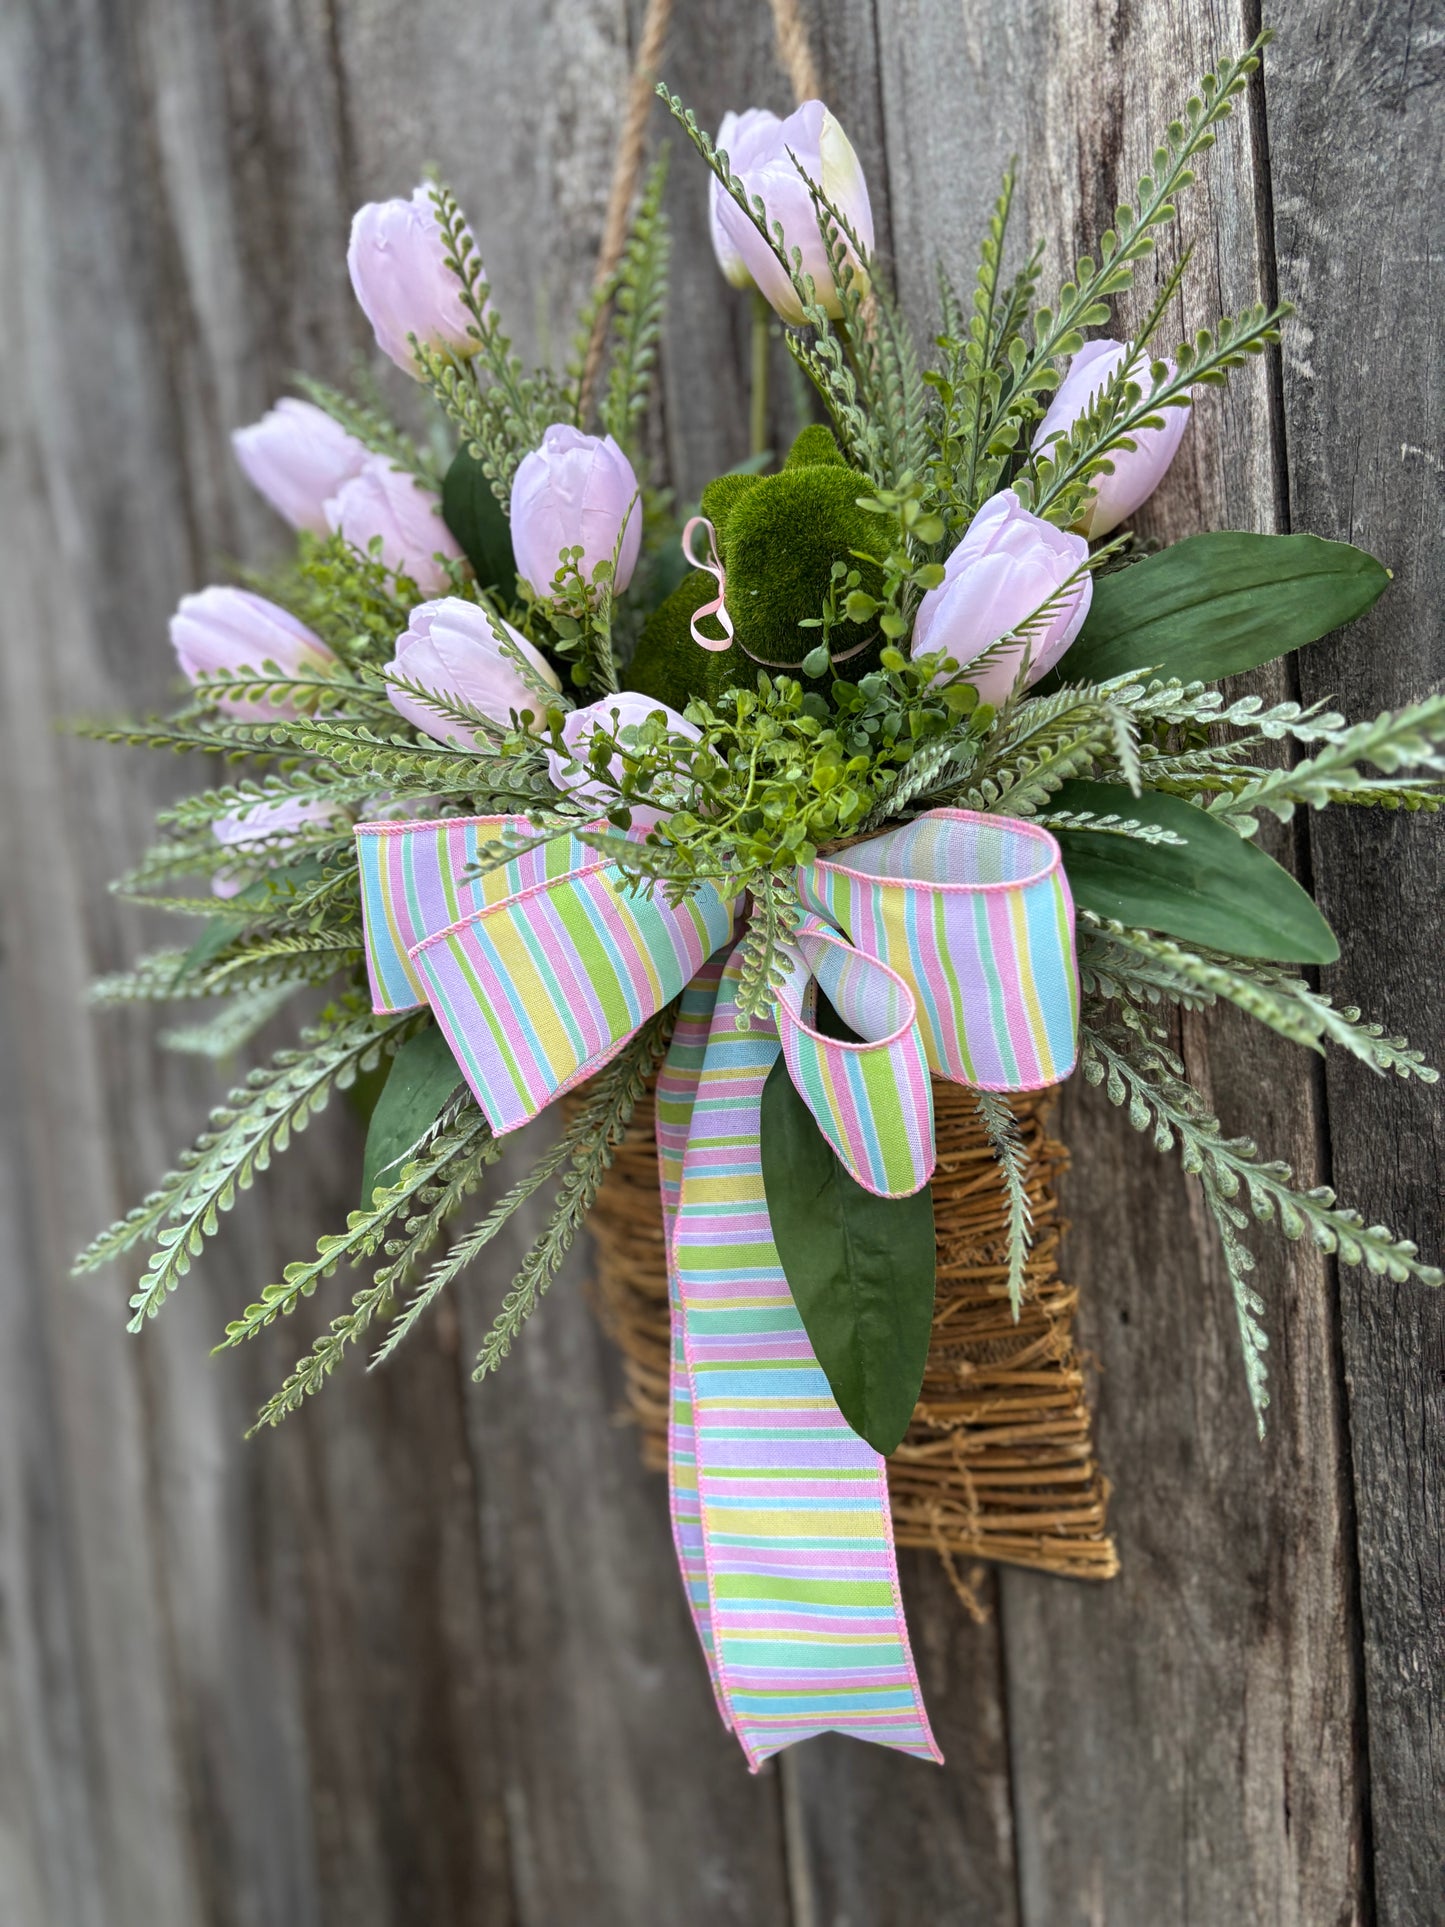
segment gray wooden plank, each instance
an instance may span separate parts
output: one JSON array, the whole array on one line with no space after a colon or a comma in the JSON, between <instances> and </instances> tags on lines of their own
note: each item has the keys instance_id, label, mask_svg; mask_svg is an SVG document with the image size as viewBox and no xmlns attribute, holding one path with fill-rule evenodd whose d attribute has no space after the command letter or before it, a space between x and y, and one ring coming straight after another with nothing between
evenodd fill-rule
<instances>
[{"instance_id":1,"label":"gray wooden plank","mask_svg":"<svg viewBox=\"0 0 1445 1927\"><path fill-rule=\"evenodd\" d=\"M147 811L186 779L180 770L53 739L51 719L74 708L131 709L162 699L171 671L163 624L172 601L242 549L256 555L278 532L234 471L224 435L270 400L297 359L339 376L361 340L342 258L352 196L326 12L172 8L158 3L118 18L108 8L6 12L6 257L25 266L5 276L7 640L3 656L6 820L35 822L35 836L6 840L7 1018L18 1062L8 1109L21 1257L5 1281L7 1324L26 1344L6 1365L25 1391L6 1407L7 1438L22 1425L3 1522L8 1638L0 1704L18 1709L17 1763L43 1824L5 1830L0 1886L17 1921L268 1922L511 1919L499 1758L486 1747L488 1650L454 1354L428 1339L378 1385L346 1385L279 1439L242 1446L244 1420L322 1308L247 1361L206 1359L225 1309L240 1305L352 1203L358 1150L354 1125L320 1120L141 1344L123 1336L124 1278L67 1283L68 1256L109 1212L153 1180L220 1093L213 1076L156 1056L148 1018L90 1019L78 1010L85 976L134 952L145 932L105 896L104 881L142 847Z\"/></svg>"},{"instance_id":2,"label":"gray wooden plank","mask_svg":"<svg viewBox=\"0 0 1445 1927\"><path fill-rule=\"evenodd\" d=\"M965 1574L985 1619L964 1609L934 1554L908 1550L899 1556L900 1581L921 1688L945 1763L941 1768L830 1734L783 1756L797 1927L906 1927L915 1922L982 1922L1005 1927L1018 1919L1014 1827L1006 1730L996 1574L981 1564Z\"/></svg>"},{"instance_id":3,"label":"gray wooden plank","mask_svg":"<svg viewBox=\"0 0 1445 1927\"><path fill-rule=\"evenodd\" d=\"M665 329L661 380L667 463L680 503L694 502L705 483L747 457L749 439L749 366L752 308L749 296L726 285L714 262L707 227L708 173L688 141L659 106L654 117L657 136L671 147L671 163L666 199L674 246L670 307ZM701 126L715 136L725 113L757 105L786 116L793 101L773 53L769 15L764 6L742 10L725 0L700 0L676 11L662 79L695 112ZM775 340L770 360L771 430L781 447L796 429L788 360L780 340Z\"/></svg>"},{"instance_id":4,"label":"gray wooden plank","mask_svg":"<svg viewBox=\"0 0 1445 1927\"><path fill-rule=\"evenodd\" d=\"M1099 1450L1116 1483L1113 1518L1125 1570L1118 1582L1091 1589L1016 1571L1002 1574L1002 1617L1023 1916L1030 1921L1339 1918L1358 1904L1362 1877L1353 1775L1357 1730L1348 1634L1349 1548L1342 1511L1342 1429L1330 1299L1311 1257L1271 1255L1261 1268L1275 1336L1273 1434L1263 1452L1254 1444L1225 1284L1210 1233L1177 1172L1165 1169L1107 1106L1070 1087L1062 1116L1076 1164L1064 1198L1075 1227L1065 1262L1085 1293L1081 1335L1101 1360ZM925 313L935 252L967 283L986 206L1010 151L1021 155L1021 202L1031 233L1051 237L1050 286L1143 168L1152 137L1211 58L1249 38L1241 10L1207 7L1119 12L1080 6L957 12L919 0L892 0L879 11L898 276L914 312ZM1202 405L1145 531L1171 539L1199 527L1273 527L1280 487L1268 381L1260 369ZM1225 134L1169 243L1204 241L1173 333L1256 298L1263 265L1253 144L1247 119ZM1266 1144L1312 1171L1320 1142L1307 1069L1226 1025L1188 1026L1185 1055L1231 1126L1248 1118Z\"/></svg>"},{"instance_id":5,"label":"gray wooden plank","mask_svg":"<svg viewBox=\"0 0 1445 1927\"><path fill-rule=\"evenodd\" d=\"M468 1403L478 1504L502 1690L491 1744L505 1765L518 1919L529 1927L578 1922L578 1927L669 1927L674 1921L783 1927L789 1910L776 1768L753 1777L719 1718L679 1578L669 1526L665 1480L640 1469L635 1435L616 1421L623 1393L618 1363L584 1298L585 1262L572 1261L532 1319L502 1371L472 1392ZM525 1229L499 1242L458 1291L464 1357L472 1357L528 1241Z\"/></svg>"},{"instance_id":6,"label":"gray wooden plank","mask_svg":"<svg viewBox=\"0 0 1445 1927\"><path fill-rule=\"evenodd\" d=\"M1441 477L1442 383L1437 322L1442 170L1438 109L1441 8L1379 9L1332 3L1281 32L1267 91L1279 281L1302 308L1282 370L1292 523L1368 547L1394 570L1394 583L1366 621L1303 655L1301 688L1365 717L1439 687L1445 664L1439 609L1445 586ZM1445 1887L1445 1715L1445 1476L1445 1307L1438 1296L1342 1270L1340 1281L1362 1600L1373 1874L1380 1921L1417 1924L1438 1919ZM1342 962L1325 977L1331 992L1408 1033L1436 1064L1445 1050L1438 986L1442 946L1441 835L1433 820L1334 811L1309 823L1316 892L1342 937ZM1330 1065L1326 1078L1332 1181L1346 1199L1437 1255L1445 1244L1445 1124L1438 1095Z\"/></svg>"}]
</instances>

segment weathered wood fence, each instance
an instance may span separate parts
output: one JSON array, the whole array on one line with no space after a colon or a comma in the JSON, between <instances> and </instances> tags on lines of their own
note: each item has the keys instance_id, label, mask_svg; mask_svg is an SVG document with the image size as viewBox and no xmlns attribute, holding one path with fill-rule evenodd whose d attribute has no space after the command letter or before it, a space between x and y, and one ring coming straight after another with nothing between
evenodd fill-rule
<instances>
[{"instance_id":1,"label":"weathered wood fence","mask_svg":"<svg viewBox=\"0 0 1445 1927\"><path fill-rule=\"evenodd\" d=\"M499 295L532 351L560 351L591 270L638 8L629 0L10 0L0 13L0 626L0 810L5 868L0 1057L0 1918L10 1927L387 1927L980 1923L1430 1923L1445 1918L1440 1441L1445 1369L1440 1302L1294 1253L1261 1263L1274 1340L1272 1434L1255 1444L1214 1240L1178 1175L1100 1101L1068 1092L1070 1274L1083 1282L1124 1575L1099 1589L1012 1572L982 1579L986 1624L965 1617L932 1560L911 1556L903 1574L927 1692L949 1760L941 1771L840 1741L813 1743L753 1780L717 1723L673 1569L662 1490L613 1421L618 1377L571 1275L496 1381L474 1389L466 1369L505 1273L476 1276L384 1374L349 1373L281 1434L243 1445L244 1422L305 1334L291 1328L241 1360L207 1356L224 1317L349 1208L359 1145L348 1117L328 1115L237 1211L230 1235L143 1342L123 1335L124 1278L68 1282L69 1253L155 1178L219 1093L204 1071L158 1051L146 1017L85 1015L84 980L132 954L145 931L103 888L140 850L150 810L192 773L57 738L55 718L159 702L172 672L163 627L177 596L277 540L230 460L226 431L260 412L298 365L343 378L367 343L342 265L349 212L440 163L470 209ZM1367 623L1310 651L1270 686L1369 713L1422 692L1440 672L1441 545L1439 3L1301 0L1278 11L1279 43L1178 224L1198 245L1181 325L1284 292L1301 307L1283 353L1202 404L1150 527L1303 528L1369 545L1397 579ZM1033 230L1081 242L1104 226L1193 77L1258 26L1256 0L813 0L823 81L868 167L883 243L911 309L927 323L935 255L966 276L1005 158L1017 151ZM1229 1121L1262 1114L1268 1146L1439 1252L1445 1134L1437 1095L1275 1050L1215 1019L1186 1024L1182 1044ZM1343 932L1342 988L1442 1058L1440 842L1424 820L1362 815L1299 824L1281 843ZM659 433L685 492L743 453L745 314L711 266L699 167L680 153L671 182L677 269ZM665 73L712 126L727 106L788 104L762 0L678 0Z\"/></svg>"}]
</instances>

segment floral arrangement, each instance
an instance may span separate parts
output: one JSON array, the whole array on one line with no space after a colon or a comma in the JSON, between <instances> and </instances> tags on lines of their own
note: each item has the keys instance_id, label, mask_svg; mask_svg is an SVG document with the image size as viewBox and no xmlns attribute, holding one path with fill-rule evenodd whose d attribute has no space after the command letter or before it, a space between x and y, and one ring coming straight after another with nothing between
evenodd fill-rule
<instances>
[{"instance_id":1,"label":"floral arrangement","mask_svg":"<svg viewBox=\"0 0 1445 1927\"><path fill-rule=\"evenodd\" d=\"M1129 517L1164 478L1197 396L1275 342L1287 308L1246 310L1164 353L1156 339L1186 263L1169 272L1131 341L1098 338L1258 62L1259 44L1203 80L1096 250L1041 302L1042 247L1004 268L1014 179L1004 180L967 300L940 269L938 334L922 358L875 260L867 186L843 129L821 103L729 117L716 144L660 89L710 173L710 227L722 274L774 310L819 407L780 463L758 455L682 512L646 468L643 439L668 274L662 162L646 181L620 262L596 290L569 370L526 369L510 348L470 229L443 184L357 213L347 265L380 347L436 404L425 439L315 381L233 439L242 469L298 535L294 558L274 577L185 597L171 627L188 692L174 715L97 734L226 760L225 781L162 812L160 840L116 889L202 921L199 936L96 986L97 1000L216 999L216 1015L167 1042L225 1060L309 986L328 989L319 1019L235 1089L173 1173L81 1257L87 1268L149 1245L132 1328L158 1313L237 1196L339 1088L378 1081L356 1211L225 1327L232 1347L286 1316L341 1266L374 1268L259 1414L277 1423L365 1341L380 1363L534 1192L555 1186L553 1213L502 1300L475 1375L498 1367L574 1241L648 1079L658 1074L661 1189L674 1269L673 1505L679 1553L719 1698L752 1760L825 1725L932 1754L898 1601L880 1462L908 1425L926 1357L933 1292L931 1075L971 1086L1009 1197L1011 1294L1021 1293L1031 1230L1021 1143L1006 1095L1082 1072L1200 1183L1228 1259L1250 1392L1263 1424L1266 1340L1246 1235L1254 1220L1394 1280L1442 1281L1411 1246L1222 1131L1168 1043L1167 1013L1227 1001L1297 1044L1344 1049L1374 1071L1433 1079L1415 1050L1316 990L1300 970L1336 960L1337 942L1305 890L1258 846L1260 821L1330 804L1434 810L1445 760L1445 696L1354 725L1323 707L1227 698L1216 686L1354 620L1385 590L1389 572L1362 551L1305 534L1201 533L1154 553L1128 534ZM566 1120L523 1176L448 1242L442 1236L517 1128L576 1085Z\"/></svg>"}]
</instances>

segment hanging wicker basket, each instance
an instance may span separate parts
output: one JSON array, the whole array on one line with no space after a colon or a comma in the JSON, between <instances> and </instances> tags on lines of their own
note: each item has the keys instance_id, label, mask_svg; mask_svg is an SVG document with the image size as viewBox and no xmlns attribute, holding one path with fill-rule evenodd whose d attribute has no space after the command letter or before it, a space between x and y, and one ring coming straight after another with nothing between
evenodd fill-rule
<instances>
[{"instance_id":1,"label":"hanging wicker basket","mask_svg":"<svg viewBox=\"0 0 1445 1927\"><path fill-rule=\"evenodd\" d=\"M923 1387L905 1440L887 1462L896 1543L937 1550L966 1600L957 1559L989 1559L1077 1578L1108 1579L1118 1571L1117 1552L1105 1526L1109 1486L1095 1459L1082 1363L1072 1334L1078 1291L1060 1280L1056 1261L1061 1232L1057 1184L1068 1154L1047 1132L1048 1092L1012 1100L1030 1157L1029 1193L1036 1227L1021 1315L1015 1323L1007 1298L1006 1203L996 1164L969 1093L959 1085L934 1081L938 1166L932 1183L939 1258L933 1336ZM603 1323L624 1356L627 1414L640 1429L645 1463L666 1467L670 1324L665 1244L661 1217L651 1095L636 1114L588 1221L596 1247L596 1304Z\"/></svg>"}]
</instances>

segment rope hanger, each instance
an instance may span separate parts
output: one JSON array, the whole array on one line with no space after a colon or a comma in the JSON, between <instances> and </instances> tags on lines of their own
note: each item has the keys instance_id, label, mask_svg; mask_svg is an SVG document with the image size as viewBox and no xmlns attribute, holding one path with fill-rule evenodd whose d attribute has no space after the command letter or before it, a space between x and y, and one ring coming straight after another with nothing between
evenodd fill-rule
<instances>
[{"instance_id":1,"label":"rope hanger","mask_svg":"<svg viewBox=\"0 0 1445 1927\"><path fill-rule=\"evenodd\" d=\"M618 267L626 244L629 218L638 187L645 148L645 133L672 13L672 0L648 0L618 143L593 288L594 296L604 289ZM820 96L819 78L799 0L770 0L776 51L797 103ZM610 303L601 302L590 333L580 392L583 414L590 402L602 358Z\"/></svg>"}]
</instances>

